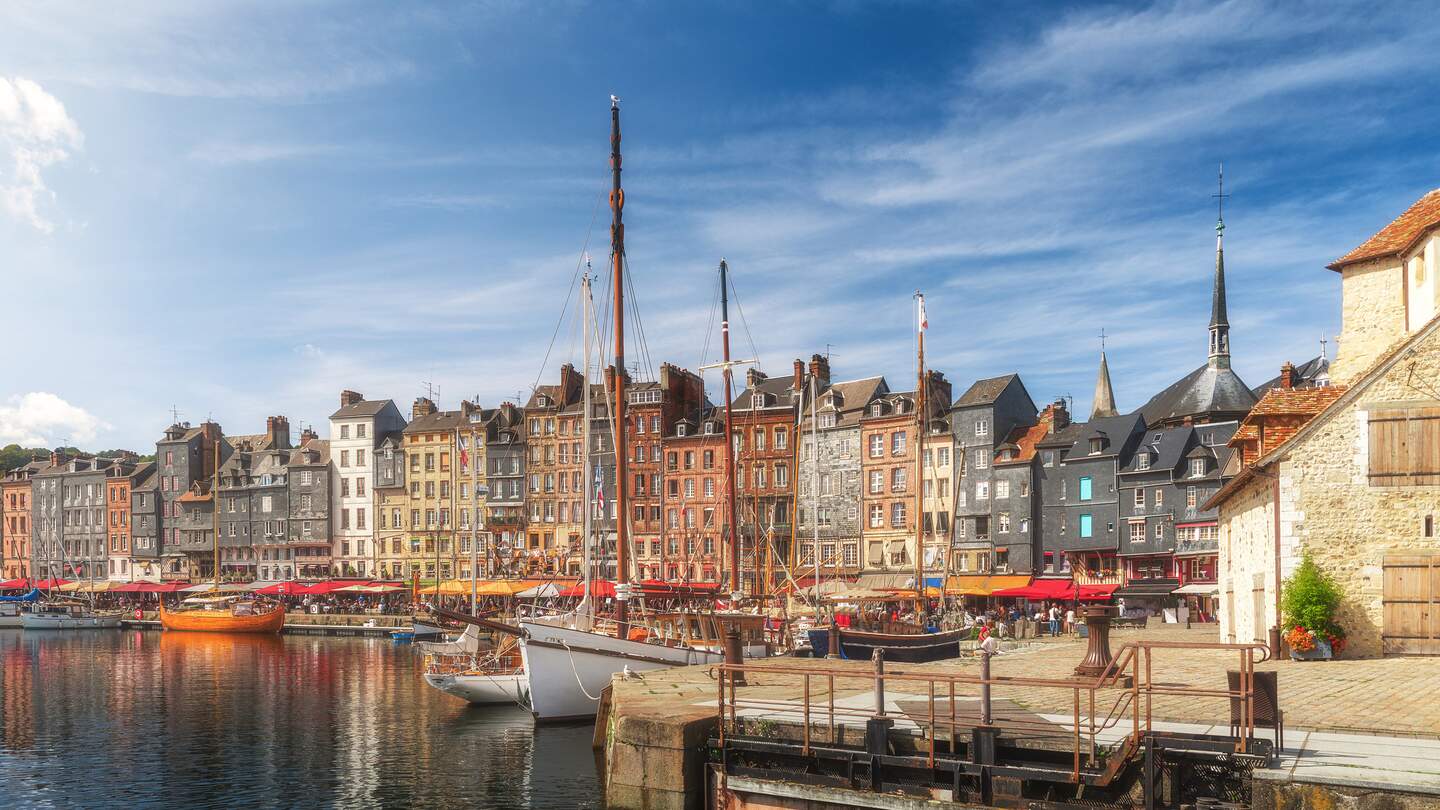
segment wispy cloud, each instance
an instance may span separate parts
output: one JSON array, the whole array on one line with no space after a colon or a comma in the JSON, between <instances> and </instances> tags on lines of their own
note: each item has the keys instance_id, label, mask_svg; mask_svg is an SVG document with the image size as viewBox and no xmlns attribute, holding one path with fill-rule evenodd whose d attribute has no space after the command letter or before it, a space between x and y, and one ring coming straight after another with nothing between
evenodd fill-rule
<instances>
[{"instance_id":1,"label":"wispy cloud","mask_svg":"<svg viewBox=\"0 0 1440 810\"><path fill-rule=\"evenodd\" d=\"M22 77L10 78L0 75L0 149L7 153L10 160L9 171L0 171L0 211L44 233L53 232L54 224L41 212L55 196L46 184L43 175L46 168L67 161L74 151L83 148L84 138L78 125L67 113L63 104L34 81Z\"/></svg>"},{"instance_id":2,"label":"wispy cloud","mask_svg":"<svg viewBox=\"0 0 1440 810\"><path fill-rule=\"evenodd\" d=\"M0 445L13 443L28 447L44 447L57 445L62 441L71 446L84 446L94 441L102 430L110 428L108 424L85 409L68 402L56 394L45 392L31 392L10 397L5 404L0 404Z\"/></svg>"}]
</instances>

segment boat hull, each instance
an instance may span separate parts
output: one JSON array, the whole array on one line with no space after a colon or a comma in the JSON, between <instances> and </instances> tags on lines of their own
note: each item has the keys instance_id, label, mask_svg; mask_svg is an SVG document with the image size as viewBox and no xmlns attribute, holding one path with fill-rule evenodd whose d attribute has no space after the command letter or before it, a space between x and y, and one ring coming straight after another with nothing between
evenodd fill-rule
<instances>
[{"instance_id":1,"label":"boat hull","mask_svg":"<svg viewBox=\"0 0 1440 810\"><path fill-rule=\"evenodd\" d=\"M540 621L522 620L521 653L529 683L532 714L541 721L580 720L594 717L597 713L601 691L610 684L612 676L625 670L646 671L698 664L720 663L724 660L721 654L683 647L670 647L623 639Z\"/></svg>"},{"instance_id":2,"label":"boat hull","mask_svg":"<svg viewBox=\"0 0 1440 810\"><path fill-rule=\"evenodd\" d=\"M198 610L174 612L167 610L162 604L160 612L161 625L165 630L178 631L243 633L278 633L283 629L285 612L282 607L269 612L253 616L236 616L227 611Z\"/></svg>"},{"instance_id":3,"label":"boat hull","mask_svg":"<svg viewBox=\"0 0 1440 810\"><path fill-rule=\"evenodd\" d=\"M118 617L96 616L63 616L40 614L22 614L19 618L20 626L27 630L109 629L121 627L121 621Z\"/></svg>"},{"instance_id":4,"label":"boat hull","mask_svg":"<svg viewBox=\"0 0 1440 810\"><path fill-rule=\"evenodd\" d=\"M445 693L462 699L474 705L526 705L529 695L528 677L524 674L502 674L490 675L478 673L427 674L423 677L429 685Z\"/></svg>"},{"instance_id":5,"label":"boat hull","mask_svg":"<svg viewBox=\"0 0 1440 810\"><path fill-rule=\"evenodd\" d=\"M884 658L888 662L922 663L949 659L960 656L959 642L973 637L973 631L961 630L934 633L900 634L869 632L840 628L840 652L843 659L870 660L876 648L884 649ZM824 657L828 652L829 632L827 628L808 630L814 657Z\"/></svg>"}]
</instances>

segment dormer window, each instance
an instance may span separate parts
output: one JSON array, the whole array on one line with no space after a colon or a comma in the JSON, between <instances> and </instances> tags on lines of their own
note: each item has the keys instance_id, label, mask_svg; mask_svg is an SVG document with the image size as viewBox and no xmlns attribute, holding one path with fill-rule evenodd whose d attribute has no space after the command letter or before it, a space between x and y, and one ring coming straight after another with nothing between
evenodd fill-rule
<instances>
[{"instance_id":1,"label":"dormer window","mask_svg":"<svg viewBox=\"0 0 1440 810\"><path fill-rule=\"evenodd\" d=\"M1150 469L1150 455L1148 451L1142 451L1138 454L1137 458L1136 469L1142 471Z\"/></svg>"},{"instance_id":2,"label":"dormer window","mask_svg":"<svg viewBox=\"0 0 1440 810\"><path fill-rule=\"evenodd\" d=\"M819 427L824 428L834 427L836 424L836 414L832 412L833 413L823 413L818 415Z\"/></svg>"},{"instance_id":3,"label":"dormer window","mask_svg":"<svg viewBox=\"0 0 1440 810\"><path fill-rule=\"evenodd\" d=\"M1104 439L1099 437L1090 439L1090 444L1089 455L1097 455L1103 452L1104 446Z\"/></svg>"},{"instance_id":4,"label":"dormer window","mask_svg":"<svg viewBox=\"0 0 1440 810\"><path fill-rule=\"evenodd\" d=\"M547 395L541 394L537 396L537 405L540 407L549 407L551 403L549 398Z\"/></svg>"},{"instance_id":5,"label":"dormer window","mask_svg":"<svg viewBox=\"0 0 1440 810\"><path fill-rule=\"evenodd\" d=\"M1205 475L1206 471L1206 464L1205 459L1201 458L1191 459L1190 468L1190 473L1191 477L1200 477Z\"/></svg>"},{"instance_id":6,"label":"dormer window","mask_svg":"<svg viewBox=\"0 0 1440 810\"><path fill-rule=\"evenodd\" d=\"M883 415L883 404L878 402L871 405L871 417L877 417Z\"/></svg>"},{"instance_id":7,"label":"dormer window","mask_svg":"<svg viewBox=\"0 0 1440 810\"><path fill-rule=\"evenodd\" d=\"M712 422L705 422L703 430L704 435L713 435L715 432L715 424Z\"/></svg>"},{"instance_id":8,"label":"dormer window","mask_svg":"<svg viewBox=\"0 0 1440 810\"><path fill-rule=\"evenodd\" d=\"M676 435L682 437L688 435L688 426L684 422L677 424L676 429Z\"/></svg>"}]
</instances>

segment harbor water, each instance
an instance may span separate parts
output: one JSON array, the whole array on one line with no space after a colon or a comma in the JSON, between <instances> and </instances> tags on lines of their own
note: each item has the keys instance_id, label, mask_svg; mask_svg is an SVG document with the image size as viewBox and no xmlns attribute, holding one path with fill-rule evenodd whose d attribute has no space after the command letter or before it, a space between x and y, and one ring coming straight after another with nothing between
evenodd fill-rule
<instances>
[{"instance_id":1,"label":"harbor water","mask_svg":"<svg viewBox=\"0 0 1440 810\"><path fill-rule=\"evenodd\" d=\"M0 630L0 806L11 808L74 807L410 807L553 808L600 807L600 791L590 725L536 727L522 708L477 708L427 687L420 676L421 657L409 646L384 639L234 635L126 630L48 631Z\"/></svg>"}]
</instances>

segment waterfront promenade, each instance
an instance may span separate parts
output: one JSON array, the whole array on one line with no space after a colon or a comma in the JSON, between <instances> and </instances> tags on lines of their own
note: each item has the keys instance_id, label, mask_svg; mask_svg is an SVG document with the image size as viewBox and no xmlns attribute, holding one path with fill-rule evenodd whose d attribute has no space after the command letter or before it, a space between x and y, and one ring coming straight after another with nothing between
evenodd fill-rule
<instances>
[{"instance_id":1,"label":"waterfront promenade","mask_svg":"<svg viewBox=\"0 0 1440 810\"><path fill-rule=\"evenodd\" d=\"M1286 717L1286 748L1276 763L1256 776L1273 782L1317 783L1363 788L1385 786L1431 794L1440 803L1440 706L1432 698L1440 684L1440 670L1431 658L1392 658L1333 662L1266 661L1256 669L1278 672L1280 703ZM609 729L608 797L618 807L636 806L643 793L652 804L659 793L682 790L674 777L685 749L702 744L713 730L718 686L707 667L692 667L644 674L644 678L616 679ZM740 714L759 728L797 721L804 699L802 677L766 668L842 669L855 675L835 679L835 705L868 706L874 700L871 662L781 658L747 663L746 684L739 695L749 706L762 702L771 708ZM1068 678L1084 653L1084 640L1041 638L993 658L993 677ZM1237 666L1233 652L1176 650L1157 652L1153 664L1153 682L1225 689L1225 671ZM1151 716L1158 729L1229 734L1228 707L1223 698L1156 695ZM1009 711L1043 719L1062 729L1070 722L1073 697L1069 690L996 686L994 699ZM1112 638L1116 648L1129 640L1215 642L1215 627L1158 626L1141 630L1118 630ZM979 673L979 659L963 658L930 664L886 666L889 673ZM895 682L887 687L887 710L904 719L909 703L925 697L903 694L916 683ZM816 701L825 681L811 678L811 705ZM1272 739L1270 729L1259 729L1256 736ZM1100 735L1121 735L1126 729L1116 729ZM1099 717L1110 707L1097 705Z\"/></svg>"}]
</instances>

